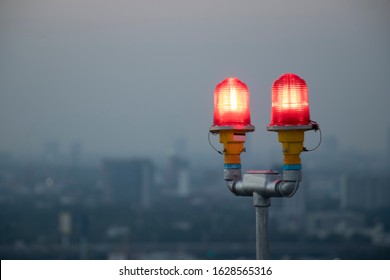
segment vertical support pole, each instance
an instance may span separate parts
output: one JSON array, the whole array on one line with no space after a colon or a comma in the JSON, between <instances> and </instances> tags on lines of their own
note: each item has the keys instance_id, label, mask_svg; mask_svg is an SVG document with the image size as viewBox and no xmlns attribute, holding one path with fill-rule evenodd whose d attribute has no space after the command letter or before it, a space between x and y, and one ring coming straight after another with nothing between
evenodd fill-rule
<instances>
[{"instance_id":1,"label":"vertical support pole","mask_svg":"<svg viewBox=\"0 0 390 280\"><path fill-rule=\"evenodd\" d=\"M269 258L269 238L268 234L269 228L269 207L271 204L271 199L263 196L254 191L253 196L253 204L255 208L256 212L256 260L265 260Z\"/></svg>"}]
</instances>

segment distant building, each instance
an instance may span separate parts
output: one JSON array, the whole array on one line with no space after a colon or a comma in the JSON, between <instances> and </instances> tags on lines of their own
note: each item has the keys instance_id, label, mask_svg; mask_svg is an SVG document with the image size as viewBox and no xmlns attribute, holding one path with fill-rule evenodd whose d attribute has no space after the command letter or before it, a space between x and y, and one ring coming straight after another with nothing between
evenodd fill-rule
<instances>
[{"instance_id":1,"label":"distant building","mask_svg":"<svg viewBox=\"0 0 390 280\"><path fill-rule=\"evenodd\" d=\"M177 178L178 188L178 194L182 196L188 196L190 192L190 173L188 168L184 168L179 170Z\"/></svg>"},{"instance_id":2,"label":"distant building","mask_svg":"<svg viewBox=\"0 0 390 280\"><path fill-rule=\"evenodd\" d=\"M364 228L364 215L358 213L347 211L341 212L336 210L334 211L322 211L310 212L307 214L306 233L310 236L315 236L321 239L327 238L329 236L333 234L337 234L346 237L350 237L357 232L361 231L362 228Z\"/></svg>"},{"instance_id":3,"label":"distant building","mask_svg":"<svg viewBox=\"0 0 390 280\"><path fill-rule=\"evenodd\" d=\"M187 151L187 140L180 138L175 141L175 144L173 149L169 151L169 160L167 168L166 179L165 183L167 188L170 193L181 196L188 196L190 192L190 163L188 159L186 159Z\"/></svg>"},{"instance_id":4,"label":"distant building","mask_svg":"<svg viewBox=\"0 0 390 280\"><path fill-rule=\"evenodd\" d=\"M155 191L154 188L154 165L149 159L110 159L103 162L104 183L107 193L109 201L116 203L128 203L136 207L140 207L144 209L149 208L151 203L152 197Z\"/></svg>"},{"instance_id":5,"label":"distant building","mask_svg":"<svg viewBox=\"0 0 390 280\"><path fill-rule=\"evenodd\" d=\"M354 175L342 175L340 179L340 209L355 209L374 210L378 210L390 207L390 176L380 176L382 177L362 174L358 174Z\"/></svg>"},{"instance_id":6,"label":"distant building","mask_svg":"<svg viewBox=\"0 0 390 280\"><path fill-rule=\"evenodd\" d=\"M169 163L167 181L169 189L173 190L173 192L181 196L188 196L190 192L190 176L189 161L178 156L174 155L170 157L170 161Z\"/></svg>"}]
</instances>

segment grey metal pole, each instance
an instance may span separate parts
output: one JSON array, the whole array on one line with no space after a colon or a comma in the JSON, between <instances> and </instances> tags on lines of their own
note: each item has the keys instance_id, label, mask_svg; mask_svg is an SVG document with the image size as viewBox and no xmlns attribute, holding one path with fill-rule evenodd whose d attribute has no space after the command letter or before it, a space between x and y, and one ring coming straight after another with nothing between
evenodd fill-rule
<instances>
[{"instance_id":1,"label":"grey metal pole","mask_svg":"<svg viewBox=\"0 0 390 280\"><path fill-rule=\"evenodd\" d=\"M269 223L269 214L270 198L266 198L255 192L253 195L254 204L256 212L256 260L265 260L269 258L269 237L268 233Z\"/></svg>"},{"instance_id":2,"label":"grey metal pole","mask_svg":"<svg viewBox=\"0 0 390 280\"><path fill-rule=\"evenodd\" d=\"M256 259L261 260L265 260L269 258L269 246L268 229L269 211L268 207L255 207L256 209Z\"/></svg>"}]
</instances>

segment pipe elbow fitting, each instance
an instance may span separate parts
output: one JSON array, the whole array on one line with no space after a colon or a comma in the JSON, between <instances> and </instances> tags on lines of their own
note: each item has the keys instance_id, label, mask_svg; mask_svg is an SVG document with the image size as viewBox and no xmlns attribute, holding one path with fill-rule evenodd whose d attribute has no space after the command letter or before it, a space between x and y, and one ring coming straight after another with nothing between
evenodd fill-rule
<instances>
[{"instance_id":1,"label":"pipe elbow fitting","mask_svg":"<svg viewBox=\"0 0 390 280\"><path fill-rule=\"evenodd\" d=\"M235 181L233 180L226 180L226 183L228 188L231 192L235 194Z\"/></svg>"},{"instance_id":2,"label":"pipe elbow fitting","mask_svg":"<svg viewBox=\"0 0 390 280\"><path fill-rule=\"evenodd\" d=\"M243 185L242 180L227 180L226 183L230 191L237 196L245 196L252 195L248 193L243 189Z\"/></svg>"},{"instance_id":3,"label":"pipe elbow fitting","mask_svg":"<svg viewBox=\"0 0 390 280\"><path fill-rule=\"evenodd\" d=\"M292 197L296 192L298 190L299 184L300 181L283 181L285 180L281 181L276 185L276 190L280 196L285 197Z\"/></svg>"}]
</instances>

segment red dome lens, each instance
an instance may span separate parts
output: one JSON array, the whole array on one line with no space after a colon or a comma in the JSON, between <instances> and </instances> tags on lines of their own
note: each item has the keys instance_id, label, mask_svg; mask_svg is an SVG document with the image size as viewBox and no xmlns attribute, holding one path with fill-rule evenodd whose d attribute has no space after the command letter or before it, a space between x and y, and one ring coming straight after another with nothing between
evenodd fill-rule
<instances>
[{"instance_id":1,"label":"red dome lens","mask_svg":"<svg viewBox=\"0 0 390 280\"><path fill-rule=\"evenodd\" d=\"M214 93L214 126L221 126L250 125L249 91L245 83L234 77L231 77L224 80L216 86Z\"/></svg>"},{"instance_id":2,"label":"red dome lens","mask_svg":"<svg viewBox=\"0 0 390 280\"><path fill-rule=\"evenodd\" d=\"M308 89L305 81L295 74L289 73L283 75L277 80L274 83L272 87L272 109L270 126L282 126L291 125L293 126L306 125L310 124L310 118L308 98Z\"/></svg>"}]
</instances>

